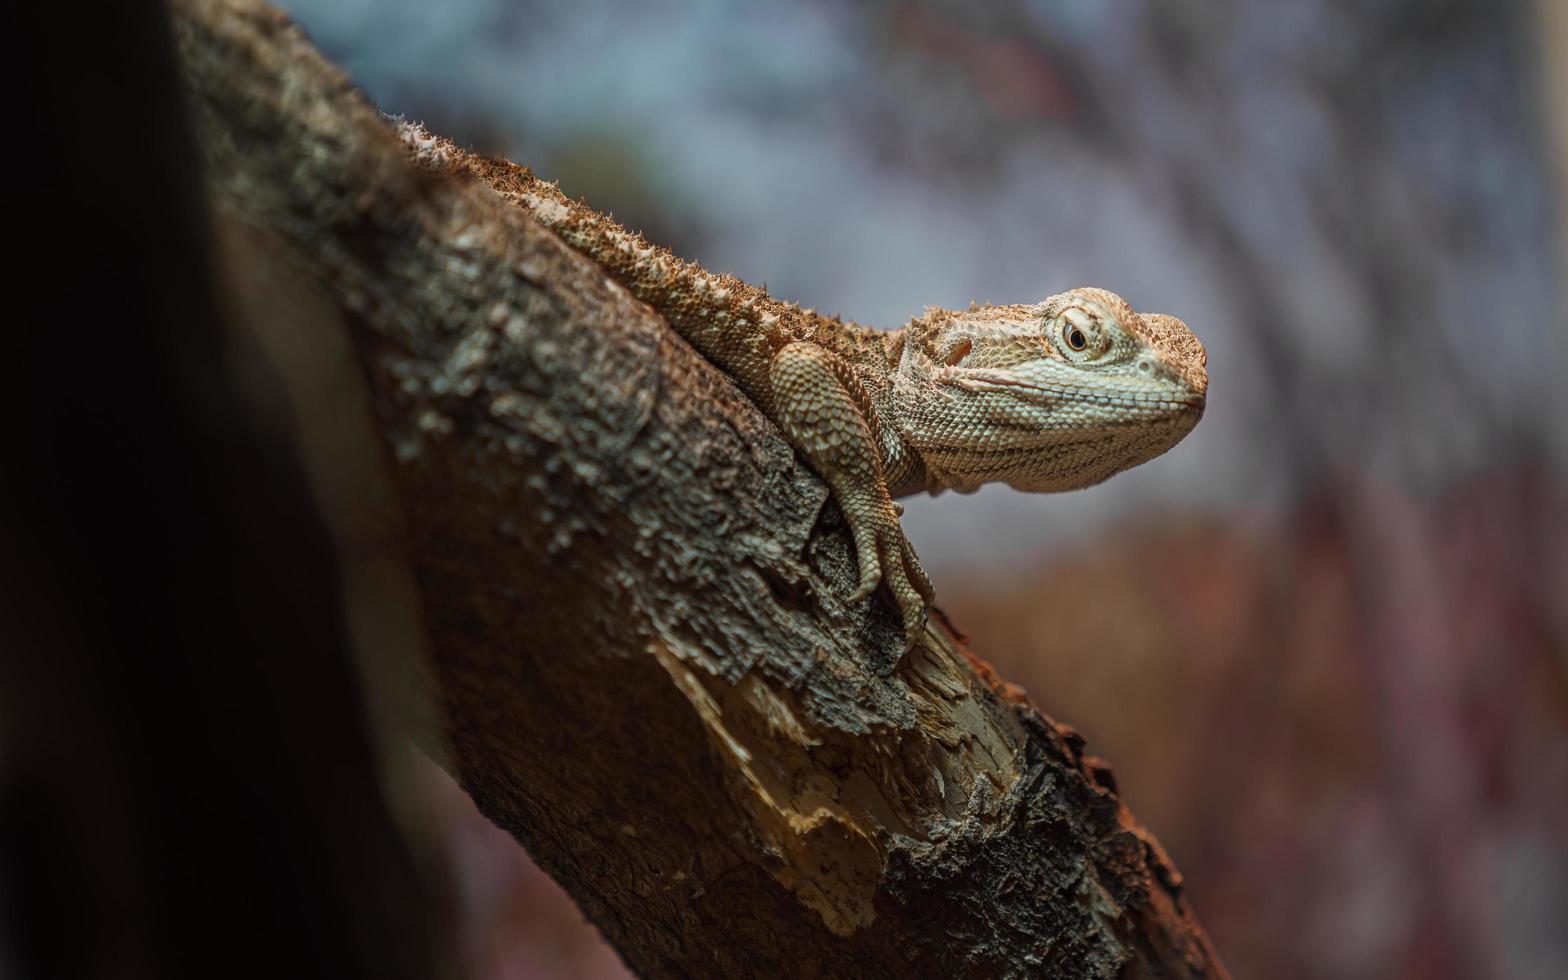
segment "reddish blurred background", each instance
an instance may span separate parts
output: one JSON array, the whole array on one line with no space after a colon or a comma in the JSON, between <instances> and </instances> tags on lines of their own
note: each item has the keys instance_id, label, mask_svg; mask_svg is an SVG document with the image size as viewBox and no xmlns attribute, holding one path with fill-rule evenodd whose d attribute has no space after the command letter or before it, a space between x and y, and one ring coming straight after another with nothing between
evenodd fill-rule
<instances>
[{"instance_id":1,"label":"reddish blurred background","mask_svg":"<svg viewBox=\"0 0 1568 980\"><path fill-rule=\"evenodd\" d=\"M992 487L971 498L913 499L906 526L937 581L940 604L999 668L1114 763L1122 794L1180 866L1199 914L1237 977L1568 977L1568 340L1563 329L1561 221L1563 13L1552 3L1290 1L1249 4L1003 0L978 10L956 2L682 5L619 0L570 6L479 0L294 0L287 6L384 109L529 164L683 254L817 308L892 327L926 304L1032 300L1081 283L1109 285L1141 308L1182 315L1210 349L1211 402L1205 423L1174 453L1085 494L1031 497ZM475 977L609 977L624 971L571 904L428 763L416 783L440 815L453 914L466 965Z\"/></svg>"}]
</instances>

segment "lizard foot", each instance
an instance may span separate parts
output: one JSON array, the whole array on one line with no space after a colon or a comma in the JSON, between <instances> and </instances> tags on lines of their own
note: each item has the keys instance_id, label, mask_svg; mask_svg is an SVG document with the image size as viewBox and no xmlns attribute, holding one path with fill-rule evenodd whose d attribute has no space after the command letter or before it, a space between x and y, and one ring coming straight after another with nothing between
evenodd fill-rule
<instances>
[{"instance_id":1,"label":"lizard foot","mask_svg":"<svg viewBox=\"0 0 1568 980\"><path fill-rule=\"evenodd\" d=\"M850 601L856 602L869 596L881 581L886 584L901 614L906 652L914 645L924 630L928 605L934 600L934 589L910 543L899 525L896 505L890 500L885 500L867 512L848 513L848 517L856 546L859 581Z\"/></svg>"},{"instance_id":2,"label":"lizard foot","mask_svg":"<svg viewBox=\"0 0 1568 980\"><path fill-rule=\"evenodd\" d=\"M881 471L874 411L856 375L846 361L812 342L796 341L780 349L769 366L767 397L763 400L789 440L830 487L853 533L860 578L851 601L865 599L881 581L886 583L901 613L906 651L920 637L934 589L899 526L901 507L892 500Z\"/></svg>"}]
</instances>

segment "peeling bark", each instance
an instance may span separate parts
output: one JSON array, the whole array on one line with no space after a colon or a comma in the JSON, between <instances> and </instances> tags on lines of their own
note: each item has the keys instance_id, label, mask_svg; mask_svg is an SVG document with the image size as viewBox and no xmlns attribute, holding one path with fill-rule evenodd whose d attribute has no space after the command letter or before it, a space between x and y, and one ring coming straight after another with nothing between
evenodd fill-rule
<instances>
[{"instance_id":1,"label":"peeling bark","mask_svg":"<svg viewBox=\"0 0 1568 980\"><path fill-rule=\"evenodd\" d=\"M1225 976L1182 894L1178 872L1117 798L1106 767L971 654L936 617L921 646L900 660L897 615L883 597L849 605L856 571L848 534L821 484L750 402L647 309L465 170L460 151L382 118L282 15L253 0L182 0L175 23L217 210L285 244L292 263L322 285L347 324L370 391L425 616L449 767L490 818L510 831L571 894L635 970L654 976L1022 975L1060 977Z\"/></svg>"}]
</instances>

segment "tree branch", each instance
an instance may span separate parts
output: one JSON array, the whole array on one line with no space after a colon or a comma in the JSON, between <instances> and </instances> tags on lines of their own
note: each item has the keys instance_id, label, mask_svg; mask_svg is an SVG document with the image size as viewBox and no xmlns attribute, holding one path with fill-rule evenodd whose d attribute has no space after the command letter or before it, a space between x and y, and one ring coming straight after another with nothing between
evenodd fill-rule
<instances>
[{"instance_id":1,"label":"tree branch","mask_svg":"<svg viewBox=\"0 0 1568 980\"><path fill-rule=\"evenodd\" d=\"M938 626L899 663L897 616L881 597L850 607L855 567L848 535L822 486L754 407L654 314L467 172L462 151L381 118L281 15L253 0L182 0L175 24L217 209L286 243L293 263L321 282L348 323L371 392L425 613L450 768L490 818L510 831L571 894L635 970L651 975L754 976L879 975L1224 976L1165 855L1116 798L1107 768ZM510 165L492 165L487 179L506 181Z\"/></svg>"}]
</instances>

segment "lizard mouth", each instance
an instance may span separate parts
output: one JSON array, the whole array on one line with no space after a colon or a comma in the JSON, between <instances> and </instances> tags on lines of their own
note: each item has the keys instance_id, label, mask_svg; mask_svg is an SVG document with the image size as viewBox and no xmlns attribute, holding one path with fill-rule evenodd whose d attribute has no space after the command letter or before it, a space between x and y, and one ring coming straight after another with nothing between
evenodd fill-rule
<instances>
[{"instance_id":1,"label":"lizard mouth","mask_svg":"<svg viewBox=\"0 0 1568 980\"><path fill-rule=\"evenodd\" d=\"M1014 374L999 372L974 372L955 382L961 387L973 391L1007 392L1018 395L1031 402L1046 406L1068 403L1134 411L1139 413L1182 414L1191 413L1196 421L1203 413L1206 401L1204 394L1170 386L1139 386L1121 385L1099 389L1065 384L1034 381Z\"/></svg>"}]
</instances>

